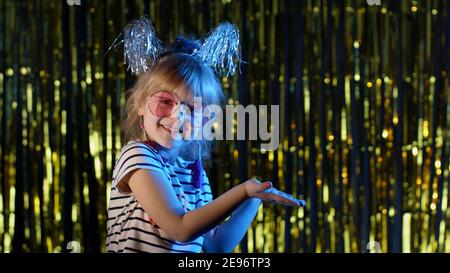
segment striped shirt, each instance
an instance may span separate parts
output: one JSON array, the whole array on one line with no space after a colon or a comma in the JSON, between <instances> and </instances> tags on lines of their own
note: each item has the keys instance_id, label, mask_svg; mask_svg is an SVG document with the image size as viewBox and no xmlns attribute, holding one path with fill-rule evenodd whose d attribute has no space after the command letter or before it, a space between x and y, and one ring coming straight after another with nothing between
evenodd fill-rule
<instances>
[{"instance_id":1,"label":"striped shirt","mask_svg":"<svg viewBox=\"0 0 450 273\"><path fill-rule=\"evenodd\" d=\"M176 253L201 253L205 235L200 236L190 242L182 243L171 239L148 215L136 199L134 194L120 191L117 185L129 172L139 169L148 169L155 172L159 172L167 177L185 211L190 211L206 204L212 200L212 196L208 178L203 170L203 183L200 188L196 188L191 182L192 176L192 171L186 168L187 162L179 157L171 164L165 162L154 148L140 141L131 141L121 149L119 157L114 166L108 212L106 248L107 252L153 252Z\"/></svg>"}]
</instances>

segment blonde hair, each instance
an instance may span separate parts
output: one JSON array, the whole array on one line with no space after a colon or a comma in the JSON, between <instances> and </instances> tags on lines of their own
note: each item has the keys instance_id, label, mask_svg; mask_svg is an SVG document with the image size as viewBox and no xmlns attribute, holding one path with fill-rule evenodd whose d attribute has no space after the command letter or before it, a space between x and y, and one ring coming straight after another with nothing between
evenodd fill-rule
<instances>
[{"instance_id":1,"label":"blonde hair","mask_svg":"<svg viewBox=\"0 0 450 273\"><path fill-rule=\"evenodd\" d=\"M128 141L138 139L143 135L142 131L139 127L140 116L138 114L138 109L146 102L146 98L155 92L162 90L168 90L176 93L180 90L190 90L193 97L201 97L203 105L222 105L224 101L224 96L219 82L212 69L195 57L184 53L173 53L163 57L147 72L139 76L136 83L131 89L127 91L127 99L125 107L122 110L122 121L121 125L123 142L126 144ZM212 141L202 140L191 141L180 150L180 155L186 160L192 160L198 158L198 152L196 152L200 145L202 158L209 158L211 149Z\"/></svg>"}]
</instances>

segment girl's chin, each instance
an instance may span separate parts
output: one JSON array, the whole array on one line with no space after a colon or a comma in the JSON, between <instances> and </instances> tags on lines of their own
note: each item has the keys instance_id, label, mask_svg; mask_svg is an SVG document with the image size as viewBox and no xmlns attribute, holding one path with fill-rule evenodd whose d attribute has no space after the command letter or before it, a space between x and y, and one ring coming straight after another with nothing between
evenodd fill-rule
<instances>
[{"instance_id":1,"label":"girl's chin","mask_svg":"<svg viewBox=\"0 0 450 273\"><path fill-rule=\"evenodd\" d=\"M159 133L157 136L153 136L152 138L161 148L170 149L176 148L180 146L182 144L183 140L181 134L177 133L178 132L173 132L161 126L160 129Z\"/></svg>"},{"instance_id":2,"label":"girl's chin","mask_svg":"<svg viewBox=\"0 0 450 273\"><path fill-rule=\"evenodd\" d=\"M163 139L155 142L163 148L167 149L171 149L176 148L181 145L182 140L170 139L165 138Z\"/></svg>"},{"instance_id":3,"label":"girl's chin","mask_svg":"<svg viewBox=\"0 0 450 273\"><path fill-rule=\"evenodd\" d=\"M165 137L166 135L170 137L174 140L176 140L182 136L179 133L172 131L169 129L163 126L160 126L160 127L162 131L162 135L165 135L160 137Z\"/></svg>"}]
</instances>

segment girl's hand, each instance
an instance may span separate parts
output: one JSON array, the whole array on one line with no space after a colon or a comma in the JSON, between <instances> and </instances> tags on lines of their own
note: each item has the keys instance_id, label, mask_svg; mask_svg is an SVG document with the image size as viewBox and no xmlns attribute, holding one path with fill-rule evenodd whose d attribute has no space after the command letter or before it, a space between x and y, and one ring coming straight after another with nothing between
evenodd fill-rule
<instances>
[{"instance_id":1,"label":"girl's hand","mask_svg":"<svg viewBox=\"0 0 450 273\"><path fill-rule=\"evenodd\" d=\"M305 201L296 199L290 195L276 189L272 187L272 183L269 181L262 183L255 179L250 179L244 183L246 191L248 197L253 198L257 198L265 202L269 202L282 205L289 206L305 206Z\"/></svg>"}]
</instances>

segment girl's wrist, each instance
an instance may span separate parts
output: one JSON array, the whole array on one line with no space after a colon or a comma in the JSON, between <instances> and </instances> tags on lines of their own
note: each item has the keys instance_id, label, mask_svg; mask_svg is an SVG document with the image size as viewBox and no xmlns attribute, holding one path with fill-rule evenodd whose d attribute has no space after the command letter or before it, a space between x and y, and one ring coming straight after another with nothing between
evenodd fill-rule
<instances>
[{"instance_id":1,"label":"girl's wrist","mask_svg":"<svg viewBox=\"0 0 450 273\"><path fill-rule=\"evenodd\" d=\"M245 198L247 199L250 198L248 187L249 187L249 181L247 181L241 184L239 185L241 185L243 189L245 194Z\"/></svg>"}]
</instances>

